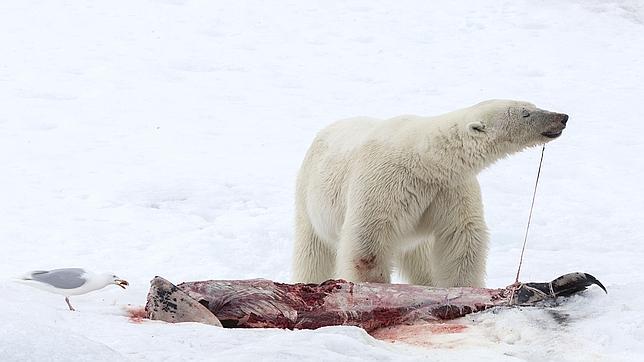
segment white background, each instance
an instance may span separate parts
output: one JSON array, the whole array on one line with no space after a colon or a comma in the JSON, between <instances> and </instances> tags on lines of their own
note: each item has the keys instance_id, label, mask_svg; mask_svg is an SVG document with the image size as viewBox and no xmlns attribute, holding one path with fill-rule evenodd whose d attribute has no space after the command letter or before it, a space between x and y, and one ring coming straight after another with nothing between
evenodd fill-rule
<instances>
[{"instance_id":1,"label":"white background","mask_svg":"<svg viewBox=\"0 0 644 362\"><path fill-rule=\"evenodd\" d=\"M479 359L630 360L644 354L642 220L644 161L644 5L637 1L318 1L108 1L98 2L28 0L0 2L0 309L3 315L0 333L0 360L244 360ZM144 305L150 278L158 274L176 283L184 280L266 278L288 282L290 274L294 178L306 148L318 130L335 119L363 115L383 118L401 114L436 115L492 98L528 100L543 108L571 115L565 135L548 145L521 280L542 282L568 272L583 271L596 275L610 290L607 296L595 288L555 309L566 321L557 323L552 310L517 309L477 315L462 321L469 329L455 335L427 335L428 346L422 348L376 341L357 328L335 327L313 331L225 330L194 324L130 323L124 315L124 305ZM494 288L514 281L540 150L532 149L494 164L480 175L491 238L487 285ZM127 291L114 287L71 299L79 312L69 312L62 297L14 283L11 278L29 270L76 266L115 273L132 283Z\"/></svg>"}]
</instances>

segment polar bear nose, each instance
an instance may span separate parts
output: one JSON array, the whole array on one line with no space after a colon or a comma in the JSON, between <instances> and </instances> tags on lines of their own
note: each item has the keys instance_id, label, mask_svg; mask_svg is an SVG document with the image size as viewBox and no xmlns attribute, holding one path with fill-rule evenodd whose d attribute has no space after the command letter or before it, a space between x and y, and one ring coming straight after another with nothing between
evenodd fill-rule
<instances>
[{"instance_id":1,"label":"polar bear nose","mask_svg":"<svg viewBox=\"0 0 644 362\"><path fill-rule=\"evenodd\" d=\"M561 114L560 122L565 126L567 123L569 116L565 114Z\"/></svg>"}]
</instances>

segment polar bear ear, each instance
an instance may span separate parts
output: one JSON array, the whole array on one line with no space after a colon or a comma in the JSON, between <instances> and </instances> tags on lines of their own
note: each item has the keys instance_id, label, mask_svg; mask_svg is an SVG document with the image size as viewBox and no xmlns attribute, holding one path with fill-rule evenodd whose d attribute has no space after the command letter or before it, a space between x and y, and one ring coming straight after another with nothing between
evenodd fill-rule
<instances>
[{"instance_id":1,"label":"polar bear ear","mask_svg":"<svg viewBox=\"0 0 644 362\"><path fill-rule=\"evenodd\" d=\"M482 122L478 121L474 121L467 124L467 126L468 130L469 130L476 133L480 133L485 132L485 126Z\"/></svg>"}]
</instances>

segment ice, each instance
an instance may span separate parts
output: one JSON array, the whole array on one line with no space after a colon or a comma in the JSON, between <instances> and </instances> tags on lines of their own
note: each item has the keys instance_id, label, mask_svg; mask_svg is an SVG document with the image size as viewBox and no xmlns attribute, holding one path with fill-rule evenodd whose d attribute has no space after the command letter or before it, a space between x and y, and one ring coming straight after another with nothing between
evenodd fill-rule
<instances>
[{"instance_id":1,"label":"ice","mask_svg":"<svg viewBox=\"0 0 644 362\"><path fill-rule=\"evenodd\" d=\"M644 286L641 178L644 174L641 105L644 94L644 8L640 1L421 1L283 2L141 1L79 2L26 0L0 3L0 166L0 297L4 325L0 332L0 360L230 360L420 360L428 358L439 360L635 360L644 353L644 308L637 297ZM289 281L295 173L316 131L335 119L361 115L383 118L400 114L435 115L491 98L521 99L571 115L565 135L547 146L522 273L523 281L545 281L567 272L582 271L593 274L608 287L609 295L594 289L554 309L515 309L477 315L463 321L469 327L460 334L431 336L431 347L379 342L356 328L336 327L313 331L223 330L194 324L130 323L123 313L124 305L144 305L149 280L158 274L174 282L212 278L223 279L265 278ZM486 281L489 287L505 286L514 280L539 158L538 148L498 162L479 176L492 240ZM11 278L28 270L79 267L115 273L132 283L126 292L116 287L73 298L77 313L70 313L61 297L13 283Z\"/></svg>"}]
</instances>

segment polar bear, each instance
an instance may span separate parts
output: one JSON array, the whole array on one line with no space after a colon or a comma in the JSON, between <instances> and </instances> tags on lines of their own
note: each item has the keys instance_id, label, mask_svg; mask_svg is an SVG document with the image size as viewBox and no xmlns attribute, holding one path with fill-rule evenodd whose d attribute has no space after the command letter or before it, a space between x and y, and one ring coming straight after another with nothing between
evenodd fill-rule
<instances>
[{"instance_id":1,"label":"polar bear","mask_svg":"<svg viewBox=\"0 0 644 362\"><path fill-rule=\"evenodd\" d=\"M390 282L390 275L395 264L409 283L441 287L464 286L484 287L488 239L477 175L483 169L502 157L552 140L561 135L568 119L568 115L541 110L530 103L510 100L489 100L473 106L435 117L405 115L386 120L367 118L353 118L336 122L319 132L306 155L298 175L296 189L296 225L293 259L293 277L295 282L318 283L331 278L341 278L356 282Z\"/></svg>"}]
</instances>

